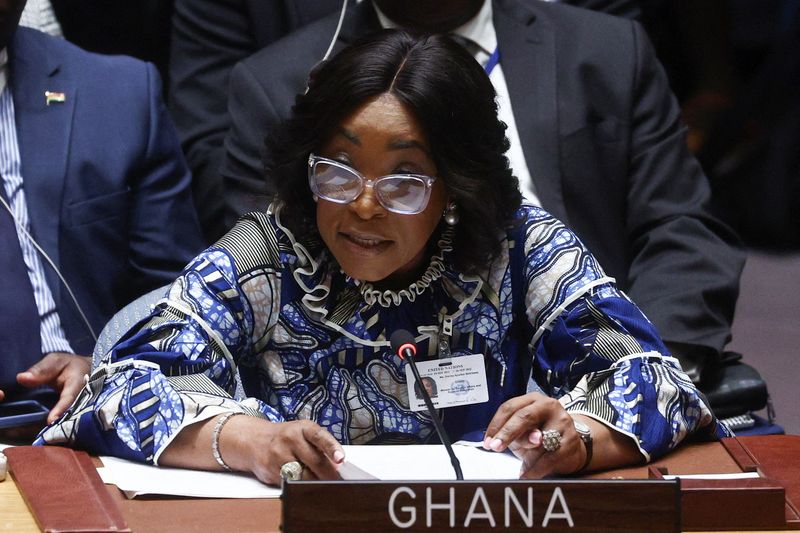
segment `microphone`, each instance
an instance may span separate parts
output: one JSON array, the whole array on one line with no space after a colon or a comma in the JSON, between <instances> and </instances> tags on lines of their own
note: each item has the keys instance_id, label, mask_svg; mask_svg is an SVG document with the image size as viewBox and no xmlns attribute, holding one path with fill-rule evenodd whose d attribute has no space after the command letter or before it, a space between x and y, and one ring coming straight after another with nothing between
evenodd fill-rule
<instances>
[{"instance_id":1,"label":"microphone","mask_svg":"<svg viewBox=\"0 0 800 533\"><path fill-rule=\"evenodd\" d=\"M412 334L406 330L400 329L394 332L390 337L390 344L394 352L403 360L407 361L411 368L416 385L419 389L425 403L427 410L433 421L436 431L450 458L452 466L455 472L457 480L463 480L463 474L458 459L453 450L452 446L439 418L436 413L428 392L423 384L414 359L416 352L416 347L415 340Z\"/></svg>"}]
</instances>

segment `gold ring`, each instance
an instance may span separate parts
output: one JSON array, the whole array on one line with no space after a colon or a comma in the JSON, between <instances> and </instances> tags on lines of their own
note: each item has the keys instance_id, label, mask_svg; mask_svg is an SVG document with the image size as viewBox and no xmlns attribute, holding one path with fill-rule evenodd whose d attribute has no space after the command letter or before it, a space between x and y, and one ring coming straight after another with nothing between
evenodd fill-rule
<instances>
[{"instance_id":1,"label":"gold ring","mask_svg":"<svg viewBox=\"0 0 800 533\"><path fill-rule=\"evenodd\" d=\"M542 432L542 444L544 449L549 452L555 452L560 448L562 436L560 432L554 429L547 429Z\"/></svg>"},{"instance_id":2,"label":"gold ring","mask_svg":"<svg viewBox=\"0 0 800 533\"><path fill-rule=\"evenodd\" d=\"M295 481L302 479L303 472L304 468L303 464L298 461L291 461L282 465L280 471L280 475L284 480Z\"/></svg>"}]
</instances>

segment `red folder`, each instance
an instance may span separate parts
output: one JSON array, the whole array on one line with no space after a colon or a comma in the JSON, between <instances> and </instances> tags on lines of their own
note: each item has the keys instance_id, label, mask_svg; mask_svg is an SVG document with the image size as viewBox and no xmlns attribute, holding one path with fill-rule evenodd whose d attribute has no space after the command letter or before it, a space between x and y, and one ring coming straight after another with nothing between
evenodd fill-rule
<instances>
[{"instance_id":1,"label":"red folder","mask_svg":"<svg viewBox=\"0 0 800 533\"><path fill-rule=\"evenodd\" d=\"M50 446L39 447L24 446L7 448L4 452L8 459L9 468L22 495L40 528L46 532L87 531L130 531L119 508L101 480L91 459L86 453L66 448Z\"/></svg>"}]
</instances>

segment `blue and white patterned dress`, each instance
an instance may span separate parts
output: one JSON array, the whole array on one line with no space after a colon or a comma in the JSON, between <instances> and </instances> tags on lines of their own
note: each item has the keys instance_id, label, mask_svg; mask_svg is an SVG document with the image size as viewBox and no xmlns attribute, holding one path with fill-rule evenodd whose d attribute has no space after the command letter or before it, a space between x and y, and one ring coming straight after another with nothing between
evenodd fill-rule
<instances>
[{"instance_id":1,"label":"blue and white patterned dress","mask_svg":"<svg viewBox=\"0 0 800 533\"><path fill-rule=\"evenodd\" d=\"M426 442L436 436L428 414L409 410L404 363L392 353L387 339L399 327L414 332L421 357L484 355L489 394L489 402L440 410L450 438L480 438L500 403L524 393L530 373L545 393L558 398L569 411L588 415L633 438L646 459L664 454L690 434L711 438L725 434L700 394L667 351L648 319L614 284L571 231L541 209L524 205L518 213L519 222L502 237L502 252L482 276L461 275L452 268L450 229L441 234L437 251L420 280L401 292L381 291L344 275L321 243L299 244L280 220L280 212L247 215L225 237L194 260L170 288L168 297L107 355L69 411L39 436L36 443L67 443L98 453L154 463L182 427L232 410L277 421L313 419L343 443ZM237 370L247 399L233 399Z\"/></svg>"}]
</instances>

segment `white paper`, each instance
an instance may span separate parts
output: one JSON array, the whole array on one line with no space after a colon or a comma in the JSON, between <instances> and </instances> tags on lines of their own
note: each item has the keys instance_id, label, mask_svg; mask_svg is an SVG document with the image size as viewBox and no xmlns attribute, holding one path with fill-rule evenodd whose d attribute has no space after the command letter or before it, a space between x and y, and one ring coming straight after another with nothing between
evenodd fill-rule
<instances>
[{"instance_id":1,"label":"white paper","mask_svg":"<svg viewBox=\"0 0 800 533\"><path fill-rule=\"evenodd\" d=\"M101 457L104 466L97 471L105 483L114 484L130 498L146 494L159 494L183 496L217 498L278 498L281 493L281 488L265 485L249 474L210 472L168 467L157 467L106 456ZM454 480L455 476L446 451L442 445L382 445L378 446L344 446L345 462L338 471L344 480L380 479L385 480ZM455 443L454 450L461 463L465 479L476 480L501 479L518 479L521 464L520 460L509 454L485 451L477 447L477 443Z\"/></svg>"},{"instance_id":2,"label":"white paper","mask_svg":"<svg viewBox=\"0 0 800 533\"><path fill-rule=\"evenodd\" d=\"M759 474L756 472L742 472L740 473L712 474L688 474L666 475L662 476L665 480L682 479L699 479L714 480L739 479L760 478Z\"/></svg>"},{"instance_id":3,"label":"white paper","mask_svg":"<svg viewBox=\"0 0 800 533\"><path fill-rule=\"evenodd\" d=\"M345 446L345 466L338 472L345 479L418 480L456 480L456 477L448 455L443 445L381 445L377 446ZM456 443L453 447L455 453L458 457L465 480L518 479L522 462L513 455L484 450L473 443Z\"/></svg>"},{"instance_id":4,"label":"white paper","mask_svg":"<svg viewBox=\"0 0 800 533\"><path fill-rule=\"evenodd\" d=\"M278 498L282 489L264 484L249 474L210 472L167 467L156 467L105 456L101 459L105 467L97 469L105 484L115 484L130 498L146 494L156 494L216 498ZM378 445L374 446L344 446L345 460L338 473L346 480L375 480L399 481L456 480L446 449L440 445ZM466 480L517 480L522 462L511 454L483 450L479 443L459 441L453 447ZM665 479L742 479L759 477L756 472L729 474L701 474L665 476Z\"/></svg>"},{"instance_id":5,"label":"white paper","mask_svg":"<svg viewBox=\"0 0 800 533\"><path fill-rule=\"evenodd\" d=\"M146 494L160 494L197 497L220 498L278 498L282 489L263 484L251 475L239 473L210 472L168 467L157 467L106 456L101 456L105 469L97 469L105 483L112 482L130 498Z\"/></svg>"}]
</instances>

